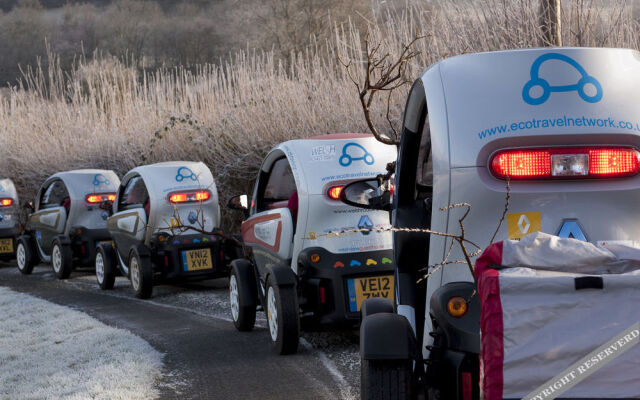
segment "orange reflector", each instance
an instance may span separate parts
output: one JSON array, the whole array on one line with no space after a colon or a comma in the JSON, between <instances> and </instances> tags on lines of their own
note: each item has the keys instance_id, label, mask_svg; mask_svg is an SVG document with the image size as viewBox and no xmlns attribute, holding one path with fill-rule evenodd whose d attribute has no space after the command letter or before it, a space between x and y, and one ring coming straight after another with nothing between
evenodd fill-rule
<instances>
[{"instance_id":1,"label":"orange reflector","mask_svg":"<svg viewBox=\"0 0 640 400\"><path fill-rule=\"evenodd\" d=\"M315 253L310 256L310 258L311 262L316 263L318 263L320 260L320 255Z\"/></svg>"},{"instance_id":2,"label":"orange reflector","mask_svg":"<svg viewBox=\"0 0 640 400\"><path fill-rule=\"evenodd\" d=\"M597 147L554 147L538 149L525 149L503 150L493 155L489 163L491 171L497 178L504 179L508 177L512 179L573 179L596 178L611 178L632 176L640 173L640 151L630 147Z\"/></svg>"},{"instance_id":3,"label":"orange reflector","mask_svg":"<svg viewBox=\"0 0 640 400\"><path fill-rule=\"evenodd\" d=\"M87 195L85 199L87 203L93 204L105 202L109 200L114 202L116 197L115 193L93 193L88 195Z\"/></svg>"},{"instance_id":4,"label":"orange reflector","mask_svg":"<svg viewBox=\"0 0 640 400\"><path fill-rule=\"evenodd\" d=\"M447 306L447 310L450 315L454 317L459 318L466 314L467 310L467 303L465 299L461 297L457 296L449 299Z\"/></svg>"},{"instance_id":5,"label":"orange reflector","mask_svg":"<svg viewBox=\"0 0 640 400\"><path fill-rule=\"evenodd\" d=\"M172 203L177 203L198 202L210 200L211 194L207 189L203 191L198 191L184 192L174 193L169 196L169 201Z\"/></svg>"},{"instance_id":6,"label":"orange reflector","mask_svg":"<svg viewBox=\"0 0 640 400\"><path fill-rule=\"evenodd\" d=\"M339 200L340 198L340 194L343 188L343 186L341 185L339 186L334 186L329 188L327 193L330 198L334 200Z\"/></svg>"},{"instance_id":7,"label":"orange reflector","mask_svg":"<svg viewBox=\"0 0 640 400\"><path fill-rule=\"evenodd\" d=\"M13 199L9 198L3 198L0 200L0 204L4 207L11 206L13 203Z\"/></svg>"}]
</instances>

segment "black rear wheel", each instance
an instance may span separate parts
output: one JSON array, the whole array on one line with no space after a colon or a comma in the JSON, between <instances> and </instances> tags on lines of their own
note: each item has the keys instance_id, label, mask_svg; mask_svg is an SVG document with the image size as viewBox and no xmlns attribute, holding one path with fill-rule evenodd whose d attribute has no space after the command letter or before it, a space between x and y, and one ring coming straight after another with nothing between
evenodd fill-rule
<instances>
[{"instance_id":1,"label":"black rear wheel","mask_svg":"<svg viewBox=\"0 0 640 400\"><path fill-rule=\"evenodd\" d=\"M407 400L411 398L411 360L363 360L361 362L361 400Z\"/></svg>"},{"instance_id":2,"label":"black rear wheel","mask_svg":"<svg viewBox=\"0 0 640 400\"><path fill-rule=\"evenodd\" d=\"M267 318L274 351L278 354L283 355L297 353L300 331L300 322L297 297L297 294L294 286L278 286L273 276L270 276L267 282Z\"/></svg>"},{"instance_id":3,"label":"black rear wheel","mask_svg":"<svg viewBox=\"0 0 640 400\"><path fill-rule=\"evenodd\" d=\"M232 316L235 327L240 331L251 331L255 325L256 315L256 308L255 304L251 304L249 300L244 298L246 291L251 291L256 292L255 283L246 281L246 279L242 279L242 276L235 265L233 264L229 281L230 304Z\"/></svg>"},{"instance_id":4,"label":"black rear wheel","mask_svg":"<svg viewBox=\"0 0 640 400\"><path fill-rule=\"evenodd\" d=\"M70 276L73 266L73 253L69 244L63 244L60 239L56 238L53 242L51 257L51 263L54 271L58 279L66 279Z\"/></svg>"},{"instance_id":5,"label":"black rear wheel","mask_svg":"<svg viewBox=\"0 0 640 400\"><path fill-rule=\"evenodd\" d=\"M16 259L18 268L21 273L27 275L32 273L34 267L37 263L39 261L32 243L31 237L27 235L24 235L17 239L16 252Z\"/></svg>"},{"instance_id":6,"label":"black rear wheel","mask_svg":"<svg viewBox=\"0 0 640 400\"><path fill-rule=\"evenodd\" d=\"M98 246L97 245L95 263L96 278L99 285L102 290L108 290L113 289L116 275L115 255L112 246L103 244Z\"/></svg>"},{"instance_id":7,"label":"black rear wheel","mask_svg":"<svg viewBox=\"0 0 640 400\"><path fill-rule=\"evenodd\" d=\"M141 256L135 248L131 253L129 262L130 276L131 283L137 297L143 299L147 299L151 297L153 286L153 274L151 261L149 257Z\"/></svg>"}]
</instances>

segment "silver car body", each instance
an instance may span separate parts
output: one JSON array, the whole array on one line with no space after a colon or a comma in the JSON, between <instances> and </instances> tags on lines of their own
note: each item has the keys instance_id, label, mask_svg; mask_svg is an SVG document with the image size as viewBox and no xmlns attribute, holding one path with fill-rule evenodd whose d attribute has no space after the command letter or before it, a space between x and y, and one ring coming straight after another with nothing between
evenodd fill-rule
<instances>
[{"instance_id":1,"label":"silver car body","mask_svg":"<svg viewBox=\"0 0 640 400\"><path fill-rule=\"evenodd\" d=\"M441 61L428 69L421 78L426 93L433 157L433 196L432 229L443 232L460 233L458 221L464 210L437 211L441 207L460 202L468 202L474 207L465 221L466 237L481 247L487 246L502 216L506 194L506 181L492 177L488 165L489 157L500 148L605 145L625 145L640 148L640 91L640 52L625 49L579 48L545 48L463 55ZM512 181L509 214L499 230L495 240L515 238L537 230L552 234L583 233L587 240L596 244L621 243L638 246L640 242L640 225L636 219L640 217L640 174L629 178L546 181ZM427 303L436 289L449 282L473 280L465 264L450 264L428 279ZM441 263L450 243L445 238L433 236L429 247L429 265ZM543 101L533 101L525 92L528 82L542 76L553 90L540 96ZM585 76L584 71L600 84L587 94L576 89L576 84ZM426 318L425 343L429 343L430 319ZM462 259L462 254L456 246L450 259ZM405 310L406 316L412 321L411 310Z\"/></svg>"},{"instance_id":2,"label":"silver car body","mask_svg":"<svg viewBox=\"0 0 640 400\"><path fill-rule=\"evenodd\" d=\"M105 229L108 214L97 205L87 204L86 197L91 194L108 193L115 193L120 182L118 177L112 170L90 169L84 169L56 173L48 178L42 185L36 197L35 210L29 217L29 229L33 231L40 256L44 261L48 263L51 242L56 235L68 235L72 227L79 226L89 229ZM60 204L45 204L43 197L49 187L57 181L61 181L66 189L70 202L68 210Z\"/></svg>"},{"instance_id":3,"label":"silver car body","mask_svg":"<svg viewBox=\"0 0 640 400\"><path fill-rule=\"evenodd\" d=\"M9 229L17 227L19 224L19 216L17 211L19 206L19 198L13 180L5 178L6 179L0 179L0 199L8 198L13 200L12 206L6 206L0 207L0 229Z\"/></svg>"},{"instance_id":4,"label":"silver car body","mask_svg":"<svg viewBox=\"0 0 640 400\"><path fill-rule=\"evenodd\" d=\"M174 161L159 163L137 167L129 171L123 178L114 206L114 214L109 220L118 224L112 228L128 231L131 226L130 234L134 235L137 240L148 245L154 233L161 231L171 232L179 222L187 226L192 226L210 231L219 226L220 222L220 210L217 190L212 173L203 162ZM144 210L140 208L128 210L119 209L124 189L131 179L141 176L148 192L150 203L150 212L148 219ZM169 202L168 197L171 193L204 189L211 193L209 200L199 203L192 203L175 206ZM189 222L190 213L197 215L197 220L194 224ZM187 234L195 232L187 229L180 232Z\"/></svg>"}]
</instances>

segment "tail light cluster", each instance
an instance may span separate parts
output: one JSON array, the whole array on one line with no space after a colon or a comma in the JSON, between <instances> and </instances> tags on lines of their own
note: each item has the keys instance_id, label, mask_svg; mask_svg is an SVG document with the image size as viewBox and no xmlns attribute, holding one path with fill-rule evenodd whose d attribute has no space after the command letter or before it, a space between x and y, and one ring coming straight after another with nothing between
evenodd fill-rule
<instances>
[{"instance_id":1,"label":"tail light cluster","mask_svg":"<svg viewBox=\"0 0 640 400\"><path fill-rule=\"evenodd\" d=\"M553 147L549 148L511 149L498 151L490 159L490 169L494 176L501 179L509 178L518 180L533 179L570 179L593 178L611 178L632 176L640 173L640 152L633 147Z\"/></svg>"},{"instance_id":2,"label":"tail light cluster","mask_svg":"<svg viewBox=\"0 0 640 400\"><path fill-rule=\"evenodd\" d=\"M7 207L13 205L13 199L11 198L1 198L0 201L0 206L5 207Z\"/></svg>"},{"instance_id":3,"label":"tail light cluster","mask_svg":"<svg viewBox=\"0 0 640 400\"><path fill-rule=\"evenodd\" d=\"M175 204L189 203L206 201L210 199L211 193L207 190L197 190L199 191L178 192L170 194L168 198L169 202Z\"/></svg>"},{"instance_id":4,"label":"tail light cluster","mask_svg":"<svg viewBox=\"0 0 640 400\"><path fill-rule=\"evenodd\" d=\"M87 195L85 199L87 203L91 204L95 204L102 203L107 201L111 201L114 202L116 198L116 194L114 193L93 193L88 195Z\"/></svg>"}]
</instances>

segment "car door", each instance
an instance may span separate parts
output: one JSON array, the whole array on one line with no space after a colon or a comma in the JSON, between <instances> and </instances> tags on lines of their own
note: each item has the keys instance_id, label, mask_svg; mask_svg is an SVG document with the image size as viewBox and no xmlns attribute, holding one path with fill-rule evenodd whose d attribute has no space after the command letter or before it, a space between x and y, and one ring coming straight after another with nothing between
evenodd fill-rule
<instances>
[{"instance_id":1,"label":"car door","mask_svg":"<svg viewBox=\"0 0 640 400\"><path fill-rule=\"evenodd\" d=\"M255 201L256 207L252 214L242 225L242 236L245 244L251 248L254 260L262 276L267 268L276 265L282 265L289 266L292 254L295 220L297 216L298 202L296 183L288 161L285 156L275 161L268 173L262 173L258 180Z\"/></svg>"},{"instance_id":2,"label":"car door","mask_svg":"<svg viewBox=\"0 0 640 400\"><path fill-rule=\"evenodd\" d=\"M36 240L39 249L46 262L51 251L53 239L58 235L63 233L65 228L67 218L71 203L69 193L62 180L56 179L47 183L41 190L36 201L37 209L29 218L30 227Z\"/></svg>"},{"instance_id":3,"label":"car door","mask_svg":"<svg viewBox=\"0 0 640 400\"><path fill-rule=\"evenodd\" d=\"M142 177L138 176L134 176L120 186L117 198L117 212L107 220L107 227L115 243L118 254L124 263L128 265L128 258L131 248L135 245L143 242L146 230L149 196L147 189Z\"/></svg>"}]
</instances>

